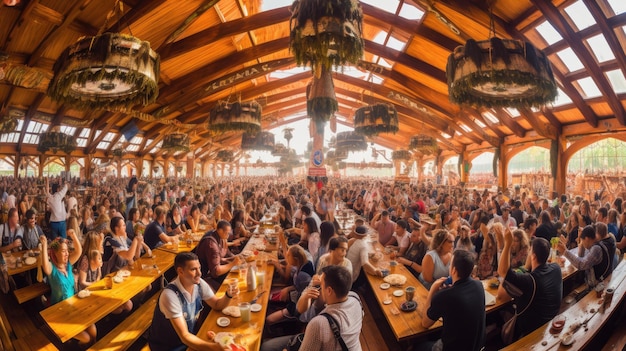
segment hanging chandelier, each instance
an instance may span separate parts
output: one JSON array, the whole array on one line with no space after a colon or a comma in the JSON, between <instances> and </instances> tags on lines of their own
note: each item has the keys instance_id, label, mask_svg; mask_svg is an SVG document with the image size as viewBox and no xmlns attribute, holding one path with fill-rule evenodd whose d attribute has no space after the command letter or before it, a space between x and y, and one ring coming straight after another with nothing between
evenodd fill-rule
<instances>
[{"instance_id":1,"label":"hanging chandelier","mask_svg":"<svg viewBox=\"0 0 626 351\"><path fill-rule=\"evenodd\" d=\"M69 154L76 149L77 145L76 141L73 137L69 135L55 130L51 130L40 134L39 137L39 142L37 148L37 152L44 153L51 149L54 154L59 150Z\"/></svg>"},{"instance_id":2,"label":"hanging chandelier","mask_svg":"<svg viewBox=\"0 0 626 351\"><path fill-rule=\"evenodd\" d=\"M229 150L219 150L216 156L216 159L221 162L224 162L229 163L234 161L234 155L233 151Z\"/></svg>"},{"instance_id":3,"label":"hanging chandelier","mask_svg":"<svg viewBox=\"0 0 626 351\"><path fill-rule=\"evenodd\" d=\"M335 143L337 152L345 151L346 152L364 151L367 150L367 143L363 135L358 134L353 131L346 131L337 133Z\"/></svg>"},{"instance_id":4,"label":"hanging chandelier","mask_svg":"<svg viewBox=\"0 0 626 351\"><path fill-rule=\"evenodd\" d=\"M364 44L362 37L362 10L359 2L355 0L295 0L291 8L292 14L290 21L290 49L293 53L298 65L311 65L315 73L322 68L330 71L332 67L342 66L348 63L356 64L363 56Z\"/></svg>"},{"instance_id":5,"label":"hanging chandelier","mask_svg":"<svg viewBox=\"0 0 626 351\"><path fill-rule=\"evenodd\" d=\"M407 150L396 150L392 152L392 160L395 160L406 161L411 159L411 153Z\"/></svg>"},{"instance_id":6,"label":"hanging chandelier","mask_svg":"<svg viewBox=\"0 0 626 351\"><path fill-rule=\"evenodd\" d=\"M67 104L78 109L105 109L128 108L138 104L147 105L155 101L158 95L159 55L151 49L149 43L129 35L118 33L105 33L92 37L84 37L65 49L54 65L54 75L48 88L48 95L55 101Z\"/></svg>"},{"instance_id":7,"label":"hanging chandelier","mask_svg":"<svg viewBox=\"0 0 626 351\"><path fill-rule=\"evenodd\" d=\"M0 134L5 133L9 133L15 131L16 127L18 126L18 122L17 118L14 117L9 115L4 115L6 116L0 116Z\"/></svg>"},{"instance_id":8,"label":"hanging chandelier","mask_svg":"<svg viewBox=\"0 0 626 351\"><path fill-rule=\"evenodd\" d=\"M332 72L328 69L322 68L319 77L314 75L311 81L307 86L307 114L315 123L317 133L323 133L325 122L330 120L338 109L338 104L334 88L334 84L332 76Z\"/></svg>"},{"instance_id":9,"label":"hanging chandelier","mask_svg":"<svg viewBox=\"0 0 626 351\"><path fill-rule=\"evenodd\" d=\"M183 133L172 133L164 136L163 142L161 148L172 152L181 151L186 152L190 152L190 140L188 135Z\"/></svg>"},{"instance_id":10,"label":"hanging chandelier","mask_svg":"<svg viewBox=\"0 0 626 351\"><path fill-rule=\"evenodd\" d=\"M354 131L365 136L375 136L381 133L391 133L395 134L399 129L398 124L398 117L396 109L394 105L383 103L379 103L363 107L356 110L354 118Z\"/></svg>"},{"instance_id":11,"label":"hanging chandelier","mask_svg":"<svg viewBox=\"0 0 626 351\"><path fill-rule=\"evenodd\" d=\"M419 152L426 155L434 154L438 149L438 145L436 139L429 136L423 135L419 135L411 137L409 147L411 149Z\"/></svg>"},{"instance_id":12,"label":"hanging chandelier","mask_svg":"<svg viewBox=\"0 0 626 351\"><path fill-rule=\"evenodd\" d=\"M270 132L264 131L255 134L246 132L242 134L242 138L241 147L242 150L252 150L269 151L273 151L275 146L274 134Z\"/></svg>"},{"instance_id":13,"label":"hanging chandelier","mask_svg":"<svg viewBox=\"0 0 626 351\"><path fill-rule=\"evenodd\" d=\"M231 131L241 131L255 133L261 131L261 105L255 101L227 103L221 101L211 110L208 122L207 129L213 132L220 133Z\"/></svg>"}]
</instances>

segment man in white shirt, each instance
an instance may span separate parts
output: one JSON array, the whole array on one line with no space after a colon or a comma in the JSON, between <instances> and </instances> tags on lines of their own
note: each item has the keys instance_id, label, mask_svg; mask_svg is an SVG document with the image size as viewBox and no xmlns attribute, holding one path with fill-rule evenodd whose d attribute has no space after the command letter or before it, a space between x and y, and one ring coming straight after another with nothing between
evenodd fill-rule
<instances>
[{"instance_id":1,"label":"man in white shirt","mask_svg":"<svg viewBox=\"0 0 626 351\"><path fill-rule=\"evenodd\" d=\"M60 179L60 184L52 184L52 194L48 192L49 186L49 179L46 177L46 185L45 189L46 193L46 201L51 213L50 218L51 239L61 236L61 237L66 238L66 224L67 212L63 200L68 190L68 185L63 183L63 179ZM61 189L59 189L60 185L63 185Z\"/></svg>"},{"instance_id":2,"label":"man in white shirt","mask_svg":"<svg viewBox=\"0 0 626 351\"><path fill-rule=\"evenodd\" d=\"M369 261L369 257L368 255L369 251L368 247L370 246L364 239L367 235L367 228L364 226L357 226L354 231L354 235L353 239L350 239L348 253L347 251L346 258L352 262L352 282L355 287L361 286L364 282L364 278L360 282L356 282L359 277L362 267L366 273L382 277L381 271L372 265Z\"/></svg>"},{"instance_id":3,"label":"man in white shirt","mask_svg":"<svg viewBox=\"0 0 626 351\"><path fill-rule=\"evenodd\" d=\"M201 279L201 266L197 256L193 253L180 253L175 257L174 266L178 277L165 287L159 298L159 303L155 310L149 338L149 344L152 351L161 351L177 349L186 346L195 349L222 349L216 343L200 339L194 334L199 327L198 318L202 309L202 300L213 309L219 311L228 306L232 298L238 295L238 288L230 288L222 298L216 297L207 282Z\"/></svg>"},{"instance_id":4,"label":"man in white shirt","mask_svg":"<svg viewBox=\"0 0 626 351\"><path fill-rule=\"evenodd\" d=\"M496 223L501 223L506 227L510 228L511 230L517 228L517 223L515 219L516 218L511 217L510 214L510 209L509 205L505 203L505 204L501 206L502 216L494 216L493 222Z\"/></svg>"}]
</instances>

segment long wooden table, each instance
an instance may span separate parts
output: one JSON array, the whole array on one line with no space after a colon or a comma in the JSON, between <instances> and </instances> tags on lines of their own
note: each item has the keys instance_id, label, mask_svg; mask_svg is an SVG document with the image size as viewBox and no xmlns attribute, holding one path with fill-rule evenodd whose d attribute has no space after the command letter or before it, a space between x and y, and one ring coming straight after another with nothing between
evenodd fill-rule
<instances>
[{"instance_id":1,"label":"long wooden table","mask_svg":"<svg viewBox=\"0 0 626 351\"><path fill-rule=\"evenodd\" d=\"M28 250L24 250L11 253L12 258L16 260L18 258L22 258L22 266L18 267L11 265L7 263L7 270L9 275L14 275L25 272L30 270L35 269L41 266L41 255L39 254L33 258L37 259L34 264L28 265L24 262L24 255L28 253ZM7 259L5 256L5 262Z\"/></svg>"},{"instance_id":2,"label":"long wooden table","mask_svg":"<svg viewBox=\"0 0 626 351\"><path fill-rule=\"evenodd\" d=\"M238 278L240 293L238 297L231 300L230 305L236 306L241 302L249 302L258 295L262 293L256 302L263 307L259 312L251 312L251 318L249 322L243 322L240 317L236 317L227 316L220 311L212 310L209 314L196 335L204 340L208 340L207 333L208 331L232 333L236 337L235 340L248 351L260 350L262 332L264 327L272 283L275 266L266 263L269 258L276 259L276 246L267 245L262 236L255 236L249 240L244 249L254 251L256 245L261 244L266 245L266 251L260 251L255 259L264 262L261 266L257 265L257 269L262 269L265 273L265 284L257 287L255 291L247 291L246 286L245 278L239 277L239 272L230 272L216 293L219 298L224 295L228 287L227 283L229 278ZM226 327L221 327L217 325L217 319L221 317L226 317L230 319L230 325Z\"/></svg>"},{"instance_id":3,"label":"long wooden table","mask_svg":"<svg viewBox=\"0 0 626 351\"><path fill-rule=\"evenodd\" d=\"M82 299L75 296L69 298L47 308L40 313L45 322L63 343L69 340L119 307L149 286L167 270L173 266L175 254L160 250L155 250L152 258L142 257L135 264L134 269L130 270L131 274L121 283L113 283L112 289L104 289L104 280L97 281L87 289L91 291L91 296Z\"/></svg>"},{"instance_id":4,"label":"long wooden table","mask_svg":"<svg viewBox=\"0 0 626 351\"><path fill-rule=\"evenodd\" d=\"M424 336L436 330L442 326L442 322L438 321L429 328L422 327L422 320L426 314L425 307L428 291L410 271L403 264L397 264L395 273L405 276L407 279L406 283L398 287L393 286L387 290L381 289L380 285L384 282L383 278L366 274L369 283L381 309L391 328L397 340L401 342L410 339ZM416 311L410 312L403 312L400 307L402 303L406 301L405 295L398 297L393 296L393 291L399 289L403 290L410 285L416 288L414 300L418 305ZM485 292L490 294L495 298L495 303L490 305L486 305L486 313L489 314L509 304L511 300L498 299L497 294L498 288L489 286L490 278L482 281ZM566 259L562 268L563 280L571 278L578 270L569 263ZM377 262L370 262L374 265L380 268L387 265L390 260L389 255L385 253L383 258ZM373 250L379 250L384 253L382 246L379 242L371 238L367 238L371 243ZM387 306L383 303L388 294L391 298L393 302Z\"/></svg>"},{"instance_id":5,"label":"long wooden table","mask_svg":"<svg viewBox=\"0 0 626 351\"><path fill-rule=\"evenodd\" d=\"M614 288L614 296L603 312L600 308L605 297L598 298L595 291L591 291L576 303L572 305L562 313L566 318L565 326L560 333L551 333L551 321L502 350L581 350L588 346L591 341L604 325L617 310L619 305L624 302L626 291L626 284L623 283L626 278L626 264L622 260L609 279L605 279L606 288ZM574 341L572 345L568 346L561 345L561 340L567 333L571 333Z\"/></svg>"}]
</instances>

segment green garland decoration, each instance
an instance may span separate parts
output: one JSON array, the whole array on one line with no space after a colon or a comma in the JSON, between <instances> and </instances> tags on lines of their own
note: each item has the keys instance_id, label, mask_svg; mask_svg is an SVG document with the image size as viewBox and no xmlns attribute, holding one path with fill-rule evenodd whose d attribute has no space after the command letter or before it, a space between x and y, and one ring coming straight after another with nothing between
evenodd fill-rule
<instances>
[{"instance_id":1,"label":"green garland decoration","mask_svg":"<svg viewBox=\"0 0 626 351\"><path fill-rule=\"evenodd\" d=\"M190 140L188 135L183 133L172 133L164 136L163 142L161 148L162 149L167 150L173 152L179 151L188 152L190 151Z\"/></svg>"},{"instance_id":2,"label":"green garland decoration","mask_svg":"<svg viewBox=\"0 0 626 351\"><path fill-rule=\"evenodd\" d=\"M48 131L40 134L39 137L39 142L37 148L37 152L44 153L51 149L55 153L59 150L69 154L76 149L77 145L76 140L71 136L64 133L52 131Z\"/></svg>"},{"instance_id":3,"label":"green garland decoration","mask_svg":"<svg viewBox=\"0 0 626 351\"><path fill-rule=\"evenodd\" d=\"M315 71L315 66L329 69L351 63L356 65L363 55L364 43L361 36L362 30L362 10L359 2L355 0L295 0L292 5L292 15L290 21L290 49L293 53L298 65L310 65Z\"/></svg>"},{"instance_id":4,"label":"green garland decoration","mask_svg":"<svg viewBox=\"0 0 626 351\"><path fill-rule=\"evenodd\" d=\"M5 133L9 133L15 131L16 127L18 126L18 122L17 118L10 116L5 116L0 119L0 134Z\"/></svg>"},{"instance_id":5,"label":"green garland decoration","mask_svg":"<svg viewBox=\"0 0 626 351\"><path fill-rule=\"evenodd\" d=\"M216 159L219 161L229 163L234 161L234 155L233 151L229 150L219 150L216 156Z\"/></svg>"},{"instance_id":6,"label":"green garland decoration","mask_svg":"<svg viewBox=\"0 0 626 351\"><path fill-rule=\"evenodd\" d=\"M550 63L546 55L528 42L495 38L485 41L468 40L465 46L460 46L449 56L446 69L450 101L457 104L465 104L476 107L514 107L518 108L529 107L540 107L555 100L557 96L557 88ZM489 94L480 92L475 88L489 83L497 85ZM512 85L532 87L528 91L517 93L506 89ZM527 67L518 64L522 58Z\"/></svg>"},{"instance_id":7,"label":"green garland decoration","mask_svg":"<svg viewBox=\"0 0 626 351\"><path fill-rule=\"evenodd\" d=\"M237 102L231 103L221 102L211 110L208 122L207 129L214 132L221 133L229 131L242 131L252 133L258 133L261 129L260 123L262 110L261 105L254 101L247 102ZM243 120L245 116L249 120Z\"/></svg>"},{"instance_id":8,"label":"green garland decoration","mask_svg":"<svg viewBox=\"0 0 626 351\"><path fill-rule=\"evenodd\" d=\"M66 48L54 65L54 76L48 87L48 95L55 101L66 104L78 109L112 109L126 107L141 104L145 106L155 101L159 93L158 82L160 68L159 55L150 48L150 43L128 35L117 33L105 33L94 37L83 38ZM132 86L123 92L115 92L114 80ZM95 85L101 91L95 92L79 89L89 83Z\"/></svg>"},{"instance_id":9,"label":"green garland decoration","mask_svg":"<svg viewBox=\"0 0 626 351\"><path fill-rule=\"evenodd\" d=\"M402 160L402 161L411 159L411 153L407 150L396 150L392 152L392 160Z\"/></svg>"},{"instance_id":10,"label":"green garland decoration","mask_svg":"<svg viewBox=\"0 0 626 351\"><path fill-rule=\"evenodd\" d=\"M418 151L426 155L430 155L436 153L438 149L438 145L436 139L425 135L412 136L410 140L409 149Z\"/></svg>"},{"instance_id":11,"label":"green garland decoration","mask_svg":"<svg viewBox=\"0 0 626 351\"><path fill-rule=\"evenodd\" d=\"M329 97L315 97L307 100L307 114L315 121L316 125L316 129L318 133L323 132L324 128L324 124L329 121L332 116L338 111L338 104L337 100Z\"/></svg>"},{"instance_id":12,"label":"green garland decoration","mask_svg":"<svg viewBox=\"0 0 626 351\"><path fill-rule=\"evenodd\" d=\"M391 133L395 134L399 130L398 123L398 117L396 108L392 105L383 103L379 103L373 105L367 106L357 109L354 118L354 130L358 133L369 137L377 135L381 133ZM377 124L377 120L381 120L381 124Z\"/></svg>"}]
</instances>

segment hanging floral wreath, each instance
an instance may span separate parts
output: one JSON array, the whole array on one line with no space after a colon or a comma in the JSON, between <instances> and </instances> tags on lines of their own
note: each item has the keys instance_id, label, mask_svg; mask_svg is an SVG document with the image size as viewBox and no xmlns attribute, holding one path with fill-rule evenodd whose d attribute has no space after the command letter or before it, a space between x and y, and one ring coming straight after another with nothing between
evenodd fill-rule
<instances>
[{"instance_id":1,"label":"hanging floral wreath","mask_svg":"<svg viewBox=\"0 0 626 351\"><path fill-rule=\"evenodd\" d=\"M380 103L359 108L355 113L354 120L354 130L358 133L367 136L374 136L383 133L391 133L395 134L399 129L398 124L398 117L396 109L394 105L383 103Z\"/></svg>"},{"instance_id":2,"label":"hanging floral wreath","mask_svg":"<svg viewBox=\"0 0 626 351\"><path fill-rule=\"evenodd\" d=\"M50 131L39 134L39 142L37 147L37 151L41 153L51 150L55 153L59 150L69 154L76 149L77 145L76 140L71 136L64 133L53 131Z\"/></svg>"}]
</instances>

